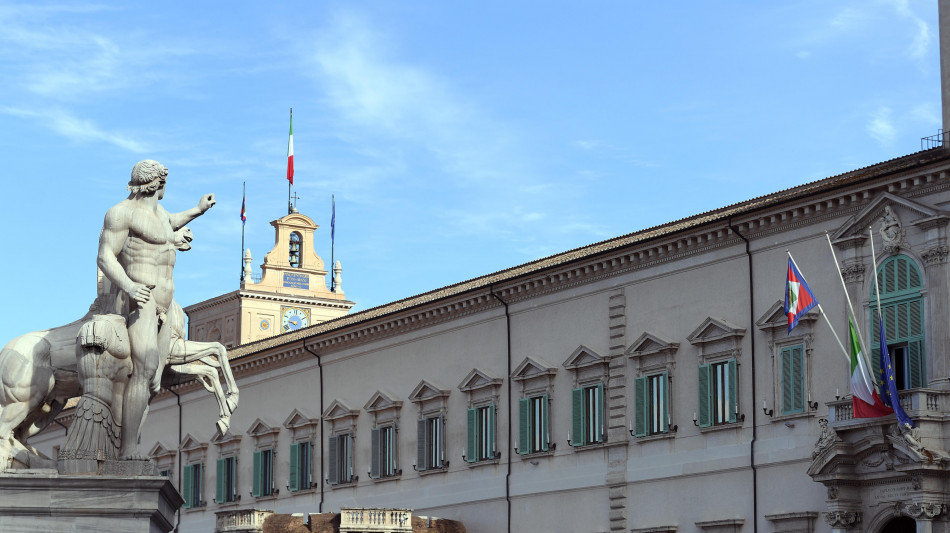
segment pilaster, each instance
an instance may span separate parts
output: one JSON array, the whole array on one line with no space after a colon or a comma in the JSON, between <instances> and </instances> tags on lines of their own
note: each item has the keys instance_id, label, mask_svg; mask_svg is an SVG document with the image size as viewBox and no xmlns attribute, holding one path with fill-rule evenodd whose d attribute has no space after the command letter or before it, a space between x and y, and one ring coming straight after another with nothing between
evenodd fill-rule
<instances>
[{"instance_id":1,"label":"pilaster","mask_svg":"<svg viewBox=\"0 0 950 533\"><path fill-rule=\"evenodd\" d=\"M610 446L607 451L608 466L606 482L609 492L609 512L610 532L627 532L627 514L626 479L629 433L627 429L626 359L624 355L626 327L625 296L622 287L611 293L608 301L609 309L609 377L607 385L608 393L608 443L624 445Z\"/></svg>"}]
</instances>

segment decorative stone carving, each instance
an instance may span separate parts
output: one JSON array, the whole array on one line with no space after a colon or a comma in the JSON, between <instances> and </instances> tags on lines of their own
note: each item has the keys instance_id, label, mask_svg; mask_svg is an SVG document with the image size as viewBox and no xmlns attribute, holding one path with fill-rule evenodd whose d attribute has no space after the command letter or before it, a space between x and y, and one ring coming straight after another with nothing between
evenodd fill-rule
<instances>
[{"instance_id":1,"label":"decorative stone carving","mask_svg":"<svg viewBox=\"0 0 950 533\"><path fill-rule=\"evenodd\" d=\"M886 205L881 220L881 224L880 233L884 242L884 248L887 253L893 255L898 253L903 242L905 233L900 221L889 205Z\"/></svg>"},{"instance_id":2,"label":"decorative stone carving","mask_svg":"<svg viewBox=\"0 0 950 533\"><path fill-rule=\"evenodd\" d=\"M888 440L891 442L895 449L905 455L912 460L931 463L947 461L950 457L946 451L935 448L926 447L921 442L918 428L906 424L903 426L893 425L887 435Z\"/></svg>"},{"instance_id":3,"label":"decorative stone carving","mask_svg":"<svg viewBox=\"0 0 950 533\"><path fill-rule=\"evenodd\" d=\"M840 510L836 511L823 512L823 519L832 529L845 529L854 527L857 524L861 522L861 513L856 511L847 511Z\"/></svg>"},{"instance_id":4,"label":"decorative stone carving","mask_svg":"<svg viewBox=\"0 0 950 533\"><path fill-rule=\"evenodd\" d=\"M938 245L930 248L922 252L921 256L926 266L938 264L942 264L947 262L948 255L950 255L950 247L943 245Z\"/></svg>"},{"instance_id":5,"label":"decorative stone carving","mask_svg":"<svg viewBox=\"0 0 950 533\"><path fill-rule=\"evenodd\" d=\"M824 450L832 446L837 442L841 442L842 440L837 434L835 430L830 425L828 419L822 417L818 422L821 428L821 432L813 450L812 455L813 460L819 456Z\"/></svg>"},{"instance_id":6,"label":"decorative stone carving","mask_svg":"<svg viewBox=\"0 0 950 533\"><path fill-rule=\"evenodd\" d=\"M852 263L843 267L841 272L844 279L847 283L856 283L863 282L866 268L864 264L858 263Z\"/></svg>"},{"instance_id":7,"label":"decorative stone carving","mask_svg":"<svg viewBox=\"0 0 950 533\"><path fill-rule=\"evenodd\" d=\"M827 498L830 500L836 500L838 497L839 490L837 486L828 486L827 489Z\"/></svg>"},{"instance_id":8,"label":"decorative stone carving","mask_svg":"<svg viewBox=\"0 0 950 533\"><path fill-rule=\"evenodd\" d=\"M943 506L939 503L933 503L911 502L913 503L904 504L901 509L903 513L916 520L921 519L925 519L929 520L934 518L943 512Z\"/></svg>"}]
</instances>

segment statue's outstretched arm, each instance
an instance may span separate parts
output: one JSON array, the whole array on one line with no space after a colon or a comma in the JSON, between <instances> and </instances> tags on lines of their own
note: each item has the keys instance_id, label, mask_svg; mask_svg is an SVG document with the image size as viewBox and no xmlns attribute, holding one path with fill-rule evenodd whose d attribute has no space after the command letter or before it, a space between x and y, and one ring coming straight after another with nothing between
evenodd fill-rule
<instances>
[{"instance_id":1,"label":"statue's outstretched arm","mask_svg":"<svg viewBox=\"0 0 950 533\"><path fill-rule=\"evenodd\" d=\"M177 213L169 213L169 221L174 231L176 231L204 213L217 203L213 194L207 194L201 197L197 206L193 208Z\"/></svg>"}]
</instances>

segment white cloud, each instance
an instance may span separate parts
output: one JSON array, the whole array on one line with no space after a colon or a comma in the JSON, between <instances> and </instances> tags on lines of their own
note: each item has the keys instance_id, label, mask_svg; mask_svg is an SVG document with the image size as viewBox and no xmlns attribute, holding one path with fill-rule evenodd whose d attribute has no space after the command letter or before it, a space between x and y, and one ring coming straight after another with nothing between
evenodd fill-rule
<instances>
[{"instance_id":1,"label":"white cloud","mask_svg":"<svg viewBox=\"0 0 950 533\"><path fill-rule=\"evenodd\" d=\"M867 130L869 135L883 145L889 145L896 139L896 131L891 118L891 110L885 106L876 111L867 124Z\"/></svg>"},{"instance_id":2,"label":"white cloud","mask_svg":"<svg viewBox=\"0 0 950 533\"><path fill-rule=\"evenodd\" d=\"M19 117L36 119L47 128L75 142L104 142L134 153L144 153L151 150L144 143L120 132L102 130L93 121L77 117L64 110L55 110L40 112L29 110L7 107L1 107L0 113Z\"/></svg>"}]
</instances>

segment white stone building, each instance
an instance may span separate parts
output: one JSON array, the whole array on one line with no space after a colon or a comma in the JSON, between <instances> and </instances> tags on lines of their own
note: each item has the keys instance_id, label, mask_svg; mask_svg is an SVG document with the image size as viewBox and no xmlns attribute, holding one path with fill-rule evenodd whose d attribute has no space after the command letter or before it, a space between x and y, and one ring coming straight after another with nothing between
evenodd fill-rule
<instances>
[{"instance_id":1,"label":"white stone building","mask_svg":"<svg viewBox=\"0 0 950 533\"><path fill-rule=\"evenodd\" d=\"M950 217L950 149L936 148L556 255L402 300L233 348L229 355L242 395L228 435L215 437L216 403L194 382L163 393L152 402L142 442L188 500L180 515L181 531L213 531L216 512L248 508L305 514L351 507L403 508L463 522L470 532L604 531L949 531L947 474L950 401L950 288L947 233ZM901 402L920 430L908 438L896 432L895 418L852 419L849 394L850 368L828 326L812 311L789 336L783 307L788 251L794 256L839 335L847 331L847 302L826 237L829 233L862 331L870 338L873 274L869 226L873 227L889 341L902 387ZM899 235L886 249L878 231L888 206L899 222ZM63 440L64 430L55 424L32 442L47 451Z\"/></svg>"}]
</instances>

